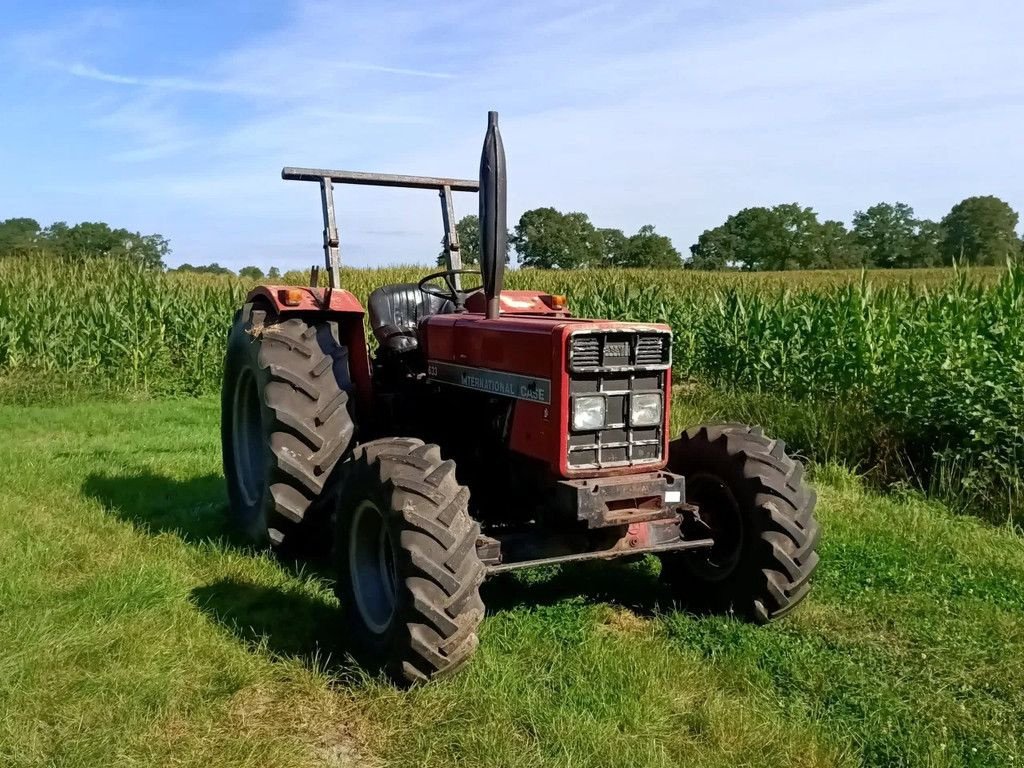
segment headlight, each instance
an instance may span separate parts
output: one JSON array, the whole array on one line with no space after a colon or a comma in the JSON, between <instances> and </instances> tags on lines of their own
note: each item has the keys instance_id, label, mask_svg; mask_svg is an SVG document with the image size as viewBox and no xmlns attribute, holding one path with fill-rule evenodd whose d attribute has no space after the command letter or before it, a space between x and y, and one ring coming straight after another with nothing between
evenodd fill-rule
<instances>
[{"instance_id":1,"label":"headlight","mask_svg":"<svg viewBox=\"0 0 1024 768\"><path fill-rule=\"evenodd\" d=\"M601 396L583 396L574 398L573 403L573 413L572 424L574 430L594 430L603 427L605 423L606 411L605 397Z\"/></svg>"},{"instance_id":2,"label":"headlight","mask_svg":"<svg viewBox=\"0 0 1024 768\"><path fill-rule=\"evenodd\" d=\"M662 423L662 402L663 396L659 393L634 394L631 399L630 410L630 422L632 426L656 426Z\"/></svg>"}]
</instances>

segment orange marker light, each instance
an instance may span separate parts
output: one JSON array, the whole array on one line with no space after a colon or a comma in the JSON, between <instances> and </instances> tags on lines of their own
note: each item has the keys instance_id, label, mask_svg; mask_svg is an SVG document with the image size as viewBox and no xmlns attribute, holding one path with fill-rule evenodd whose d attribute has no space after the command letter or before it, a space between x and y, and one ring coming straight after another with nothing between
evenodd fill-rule
<instances>
[{"instance_id":1,"label":"orange marker light","mask_svg":"<svg viewBox=\"0 0 1024 768\"><path fill-rule=\"evenodd\" d=\"M280 301L286 306L297 306L301 304L304 291L298 288L289 288L287 289L280 289L278 292Z\"/></svg>"}]
</instances>

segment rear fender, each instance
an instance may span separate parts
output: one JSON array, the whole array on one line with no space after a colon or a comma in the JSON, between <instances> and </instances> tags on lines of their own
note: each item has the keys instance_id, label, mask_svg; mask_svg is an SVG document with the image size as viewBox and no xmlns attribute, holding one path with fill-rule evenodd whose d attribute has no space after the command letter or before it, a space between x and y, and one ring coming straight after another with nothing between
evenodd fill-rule
<instances>
[{"instance_id":1,"label":"rear fender","mask_svg":"<svg viewBox=\"0 0 1024 768\"><path fill-rule=\"evenodd\" d=\"M349 291L338 289L315 288L300 286L261 285L251 289L246 298L246 310L255 305L280 317L299 317L311 324L327 321L338 323L339 342L348 347L350 375L355 388L355 398L359 409L364 415L368 413L372 403L372 386L368 350L363 322L364 310L358 299ZM294 294L296 290L301 292L298 303L285 303L288 293Z\"/></svg>"},{"instance_id":2,"label":"rear fender","mask_svg":"<svg viewBox=\"0 0 1024 768\"><path fill-rule=\"evenodd\" d=\"M351 292L340 289L314 288L305 286L283 285L261 285L254 288L248 293L246 301L255 303L257 298L262 298L273 312L279 315L314 312L323 313L338 313L355 314L362 318L364 310L358 299ZM286 304L286 295L299 291L299 304Z\"/></svg>"}]
</instances>

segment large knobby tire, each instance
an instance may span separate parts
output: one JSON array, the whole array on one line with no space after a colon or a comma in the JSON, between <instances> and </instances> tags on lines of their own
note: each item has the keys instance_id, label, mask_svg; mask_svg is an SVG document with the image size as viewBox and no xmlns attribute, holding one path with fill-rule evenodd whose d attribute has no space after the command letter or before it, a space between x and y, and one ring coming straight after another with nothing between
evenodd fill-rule
<instances>
[{"instance_id":1,"label":"large knobby tire","mask_svg":"<svg viewBox=\"0 0 1024 768\"><path fill-rule=\"evenodd\" d=\"M784 442L766 437L760 428L736 424L715 424L689 429L670 445L669 470L685 476L687 501L699 507L700 520L692 526L691 535L714 538L714 548L662 556L664 577L683 604L698 612L734 613L762 624L785 615L805 597L810 588L810 578L818 563L819 525L813 514L817 494L803 482L803 465L786 454Z\"/></svg>"},{"instance_id":2,"label":"large knobby tire","mask_svg":"<svg viewBox=\"0 0 1024 768\"><path fill-rule=\"evenodd\" d=\"M349 374L347 349L338 342L336 324L325 320L312 324L297 318L279 320L248 304L236 314L228 339L222 391L222 456L233 524L252 542L292 554L305 554L321 535L338 463L351 449L355 427L348 405Z\"/></svg>"},{"instance_id":3,"label":"large knobby tire","mask_svg":"<svg viewBox=\"0 0 1024 768\"><path fill-rule=\"evenodd\" d=\"M477 630L485 611L478 590L486 572L475 550L480 527L468 513L469 491L455 480L455 463L442 459L438 447L408 438L384 438L358 446L347 468L337 510L336 535L337 592L343 611L345 639L353 656L368 669L383 671L400 684L419 683L453 671L468 661L478 645Z\"/></svg>"}]
</instances>

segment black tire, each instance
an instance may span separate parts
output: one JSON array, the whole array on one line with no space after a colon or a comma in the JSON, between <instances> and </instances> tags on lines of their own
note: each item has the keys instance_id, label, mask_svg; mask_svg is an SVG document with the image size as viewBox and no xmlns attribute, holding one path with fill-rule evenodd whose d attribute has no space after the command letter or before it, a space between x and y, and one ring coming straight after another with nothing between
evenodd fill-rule
<instances>
[{"instance_id":1,"label":"black tire","mask_svg":"<svg viewBox=\"0 0 1024 768\"><path fill-rule=\"evenodd\" d=\"M818 563L819 525L813 514L817 494L803 482L804 466L786 454L784 442L766 437L760 428L736 424L713 424L690 429L670 444L669 470L686 476L687 501L699 506L700 521L693 525L692 535L715 538L715 548L662 556L662 574L680 601L695 612L730 612L763 624L787 614L809 593L811 576Z\"/></svg>"},{"instance_id":2,"label":"black tire","mask_svg":"<svg viewBox=\"0 0 1024 768\"><path fill-rule=\"evenodd\" d=\"M475 550L480 527L468 513L469 491L455 480L455 462L442 460L438 447L410 438L384 438L358 446L346 472L336 519L337 592L343 614L346 639L353 656L367 668L384 671L399 684L420 683L454 671L468 660L478 645L477 630L485 611L478 589L486 572Z\"/></svg>"},{"instance_id":3,"label":"black tire","mask_svg":"<svg viewBox=\"0 0 1024 768\"><path fill-rule=\"evenodd\" d=\"M233 523L249 541L291 554L306 554L322 535L325 512L341 459L351 450L355 426L348 407L349 374L347 350L338 342L336 324L325 320L312 325L297 317L280 321L248 304L237 313L228 338L221 403L222 457Z\"/></svg>"}]
</instances>

